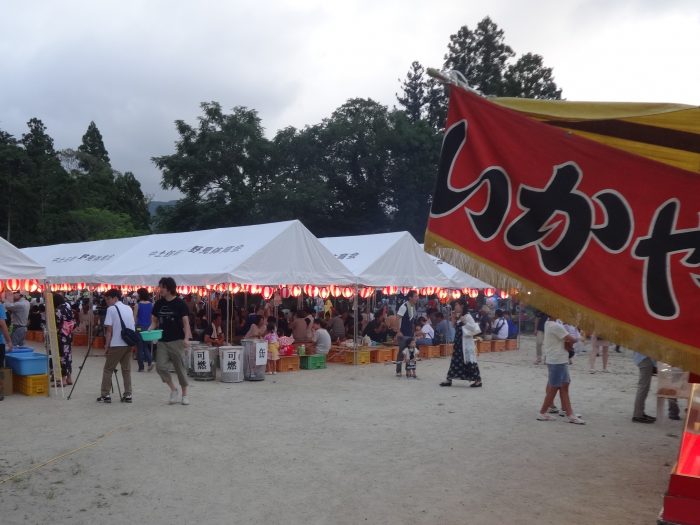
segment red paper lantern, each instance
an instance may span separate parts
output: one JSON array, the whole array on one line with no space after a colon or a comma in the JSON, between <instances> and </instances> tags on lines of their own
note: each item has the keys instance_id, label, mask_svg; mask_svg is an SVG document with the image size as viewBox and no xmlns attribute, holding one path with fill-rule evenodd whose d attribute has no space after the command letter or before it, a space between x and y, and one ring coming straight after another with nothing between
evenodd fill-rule
<instances>
[{"instance_id":1,"label":"red paper lantern","mask_svg":"<svg viewBox=\"0 0 700 525\"><path fill-rule=\"evenodd\" d=\"M448 292L445 290L440 290L437 295L440 300L446 300L448 297Z\"/></svg>"},{"instance_id":2,"label":"red paper lantern","mask_svg":"<svg viewBox=\"0 0 700 525\"><path fill-rule=\"evenodd\" d=\"M351 287L344 287L342 291L342 294L344 298L349 299L353 297L355 293L354 289Z\"/></svg>"},{"instance_id":3,"label":"red paper lantern","mask_svg":"<svg viewBox=\"0 0 700 525\"><path fill-rule=\"evenodd\" d=\"M491 288L486 288L484 291L484 295L488 298L492 297L495 293L495 289Z\"/></svg>"},{"instance_id":4,"label":"red paper lantern","mask_svg":"<svg viewBox=\"0 0 700 525\"><path fill-rule=\"evenodd\" d=\"M21 281L18 279L9 279L6 281L6 285L8 289L8 290L15 291L20 289L21 285Z\"/></svg>"},{"instance_id":5,"label":"red paper lantern","mask_svg":"<svg viewBox=\"0 0 700 525\"><path fill-rule=\"evenodd\" d=\"M454 300L458 300L461 297L462 293L460 290L452 290L451 295Z\"/></svg>"},{"instance_id":6,"label":"red paper lantern","mask_svg":"<svg viewBox=\"0 0 700 525\"><path fill-rule=\"evenodd\" d=\"M4 291L5 285L3 281L1 279L0 282L0 293L2 293Z\"/></svg>"},{"instance_id":7,"label":"red paper lantern","mask_svg":"<svg viewBox=\"0 0 700 525\"><path fill-rule=\"evenodd\" d=\"M269 300L273 295L275 290L273 287L269 286L264 286L261 291L262 295L265 300Z\"/></svg>"},{"instance_id":8,"label":"red paper lantern","mask_svg":"<svg viewBox=\"0 0 700 525\"><path fill-rule=\"evenodd\" d=\"M329 290L331 295L336 298L342 296L342 291L341 287L336 285L332 285Z\"/></svg>"},{"instance_id":9,"label":"red paper lantern","mask_svg":"<svg viewBox=\"0 0 700 525\"><path fill-rule=\"evenodd\" d=\"M282 299L287 299L291 294L289 287L285 286L280 288L280 295Z\"/></svg>"},{"instance_id":10,"label":"red paper lantern","mask_svg":"<svg viewBox=\"0 0 700 525\"><path fill-rule=\"evenodd\" d=\"M313 289L310 285L306 284L302 288L305 295L310 296L312 295L312 291Z\"/></svg>"},{"instance_id":11,"label":"red paper lantern","mask_svg":"<svg viewBox=\"0 0 700 525\"><path fill-rule=\"evenodd\" d=\"M302 293L302 287L298 285L294 285L292 288L291 293L292 296L296 298L300 296Z\"/></svg>"},{"instance_id":12,"label":"red paper lantern","mask_svg":"<svg viewBox=\"0 0 700 525\"><path fill-rule=\"evenodd\" d=\"M479 290L477 289L470 289L468 294L470 298L475 299L479 294Z\"/></svg>"},{"instance_id":13,"label":"red paper lantern","mask_svg":"<svg viewBox=\"0 0 700 525\"><path fill-rule=\"evenodd\" d=\"M372 296L373 295L375 290L372 288L362 288L360 291L360 296L362 299L366 299Z\"/></svg>"},{"instance_id":14,"label":"red paper lantern","mask_svg":"<svg viewBox=\"0 0 700 525\"><path fill-rule=\"evenodd\" d=\"M501 290L499 294L500 298L504 300L507 299L508 299L509 295L507 291L503 290Z\"/></svg>"},{"instance_id":15,"label":"red paper lantern","mask_svg":"<svg viewBox=\"0 0 700 525\"><path fill-rule=\"evenodd\" d=\"M330 294L330 292L328 288L326 287L324 287L320 289L319 292L320 297L324 300L328 298Z\"/></svg>"}]
</instances>

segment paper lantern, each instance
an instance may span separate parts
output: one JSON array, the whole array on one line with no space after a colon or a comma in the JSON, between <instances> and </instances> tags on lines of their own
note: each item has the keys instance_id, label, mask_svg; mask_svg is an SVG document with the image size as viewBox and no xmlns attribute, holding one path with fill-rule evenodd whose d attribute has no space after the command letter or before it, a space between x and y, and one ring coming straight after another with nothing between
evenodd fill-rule
<instances>
[{"instance_id":1,"label":"paper lantern","mask_svg":"<svg viewBox=\"0 0 700 525\"><path fill-rule=\"evenodd\" d=\"M37 289L38 285L38 281L34 279L25 279L22 283L22 290L29 292L35 292Z\"/></svg>"},{"instance_id":2,"label":"paper lantern","mask_svg":"<svg viewBox=\"0 0 700 525\"><path fill-rule=\"evenodd\" d=\"M292 287L291 294L292 296L296 298L299 297L302 293L302 287L298 286L300 285L295 285Z\"/></svg>"},{"instance_id":3,"label":"paper lantern","mask_svg":"<svg viewBox=\"0 0 700 525\"><path fill-rule=\"evenodd\" d=\"M509 295L507 291L503 290L501 290L499 294L500 298L506 300L504 299L508 299Z\"/></svg>"},{"instance_id":4,"label":"paper lantern","mask_svg":"<svg viewBox=\"0 0 700 525\"><path fill-rule=\"evenodd\" d=\"M329 297L330 293L329 289L326 287L324 287L319 290L319 294L321 298L325 300L326 299Z\"/></svg>"},{"instance_id":5,"label":"paper lantern","mask_svg":"<svg viewBox=\"0 0 700 525\"><path fill-rule=\"evenodd\" d=\"M274 288L270 286L263 286L261 290L262 296L265 300L269 300L273 296L274 292Z\"/></svg>"},{"instance_id":6,"label":"paper lantern","mask_svg":"<svg viewBox=\"0 0 700 525\"><path fill-rule=\"evenodd\" d=\"M446 300L448 297L448 292L445 290L440 290L437 295L440 300Z\"/></svg>"},{"instance_id":7,"label":"paper lantern","mask_svg":"<svg viewBox=\"0 0 700 525\"><path fill-rule=\"evenodd\" d=\"M485 297L489 298L493 296L495 293L495 289L491 288L486 288L484 291L484 293Z\"/></svg>"},{"instance_id":8,"label":"paper lantern","mask_svg":"<svg viewBox=\"0 0 700 525\"><path fill-rule=\"evenodd\" d=\"M373 295L375 290L372 288L362 288L359 294L362 299L366 299L372 296Z\"/></svg>"},{"instance_id":9,"label":"paper lantern","mask_svg":"<svg viewBox=\"0 0 700 525\"><path fill-rule=\"evenodd\" d=\"M306 284L302 288L305 295L310 296L312 295L312 291L313 289L310 285Z\"/></svg>"},{"instance_id":10,"label":"paper lantern","mask_svg":"<svg viewBox=\"0 0 700 525\"><path fill-rule=\"evenodd\" d=\"M477 289L470 289L468 294L470 298L475 299L479 294L479 290Z\"/></svg>"},{"instance_id":11,"label":"paper lantern","mask_svg":"<svg viewBox=\"0 0 700 525\"><path fill-rule=\"evenodd\" d=\"M4 291L5 287L4 281L0 280L0 293L2 293Z\"/></svg>"},{"instance_id":12,"label":"paper lantern","mask_svg":"<svg viewBox=\"0 0 700 525\"><path fill-rule=\"evenodd\" d=\"M21 286L21 281L18 279L8 279L6 282L7 289L13 291L19 290Z\"/></svg>"},{"instance_id":13,"label":"paper lantern","mask_svg":"<svg viewBox=\"0 0 700 525\"><path fill-rule=\"evenodd\" d=\"M462 293L460 290L452 290L451 295L453 299L453 300L457 300L461 297Z\"/></svg>"},{"instance_id":14,"label":"paper lantern","mask_svg":"<svg viewBox=\"0 0 700 525\"><path fill-rule=\"evenodd\" d=\"M240 291L240 287L238 284L234 283L229 283L227 288L229 292L235 294L239 292Z\"/></svg>"},{"instance_id":15,"label":"paper lantern","mask_svg":"<svg viewBox=\"0 0 700 525\"><path fill-rule=\"evenodd\" d=\"M291 291L289 287L285 286L280 288L280 295L282 299L286 299L291 296Z\"/></svg>"},{"instance_id":16,"label":"paper lantern","mask_svg":"<svg viewBox=\"0 0 700 525\"><path fill-rule=\"evenodd\" d=\"M344 287L342 291L342 295L345 299L349 299L353 297L355 293L355 290L351 287L347 286L349 287Z\"/></svg>"}]
</instances>

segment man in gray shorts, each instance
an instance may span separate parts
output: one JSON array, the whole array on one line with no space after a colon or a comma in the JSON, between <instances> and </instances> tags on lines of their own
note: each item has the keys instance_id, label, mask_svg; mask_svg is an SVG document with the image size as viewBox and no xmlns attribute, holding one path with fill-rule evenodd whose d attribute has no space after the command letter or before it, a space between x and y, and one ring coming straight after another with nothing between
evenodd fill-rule
<instances>
[{"instance_id":1,"label":"man in gray shorts","mask_svg":"<svg viewBox=\"0 0 700 525\"><path fill-rule=\"evenodd\" d=\"M18 290L13 292L13 303L6 303L5 307L11 314L11 320L13 328L12 336L11 336L13 346L23 346L25 343L25 339L27 331L28 318L30 309L30 304L22 294L21 291Z\"/></svg>"},{"instance_id":2,"label":"man in gray shorts","mask_svg":"<svg viewBox=\"0 0 700 525\"><path fill-rule=\"evenodd\" d=\"M190 345L191 333L188 308L186 304L177 294L175 281L170 277L163 277L159 282L161 298L155 302L152 313L152 322L149 330L159 328L163 330L162 338L158 343L156 358L156 369L162 380L169 386L171 391L169 401L171 405L178 402L178 391L172 380L169 370L169 363L173 364L182 392L181 405L189 405L187 394L188 383L184 361L185 347Z\"/></svg>"}]
</instances>

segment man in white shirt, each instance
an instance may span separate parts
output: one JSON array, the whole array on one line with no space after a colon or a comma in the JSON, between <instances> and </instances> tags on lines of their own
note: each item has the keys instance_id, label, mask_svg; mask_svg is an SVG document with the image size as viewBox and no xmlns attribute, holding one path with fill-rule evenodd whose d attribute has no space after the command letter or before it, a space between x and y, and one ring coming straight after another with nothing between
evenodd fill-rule
<instances>
[{"instance_id":1,"label":"man in white shirt","mask_svg":"<svg viewBox=\"0 0 700 525\"><path fill-rule=\"evenodd\" d=\"M569 355L564 346L565 342L575 342L575 338L569 334L562 323L549 319L545 322L543 348L544 346L545 359L548 369L548 380L545 398L537 419L541 421L551 421L556 419L548 413L558 392L559 392L562 406L570 423L582 425L586 422L573 413L569 395L570 378L568 369Z\"/></svg>"},{"instance_id":2,"label":"man in white shirt","mask_svg":"<svg viewBox=\"0 0 700 525\"><path fill-rule=\"evenodd\" d=\"M323 320L315 319L313 323L313 341L315 344L315 349L317 354L327 355L331 347L332 342L330 334L327 330L327 323Z\"/></svg>"},{"instance_id":3,"label":"man in white shirt","mask_svg":"<svg viewBox=\"0 0 700 525\"><path fill-rule=\"evenodd\" d=\"M22 294L21 291L18 290L13 292L13 303L7 302L5 305L6 310L11 313L11 320L13 331L11 336L13 346L23 346L25 343L25 339L27 331L28 320L30 309L30 304Z\"/></svg>"},{"instance_id":4,"label":"man in white shirt","mask_svg":"<svg viewBox=\"0 0 700 525\"><path fill-rule=\"evenodd\" d=\"M506 340L508 337L508 325L507 321L504 316L503 310L497 309L495 312L495 319L492 324L492 333L493 339L498 340Z\"/></svg>"},{"instance_id":5,"label":"man in white shirt","mask_svg":"<svg viewBox=\"0 0 700 525\"><path fill-rule=\"evenodd\" d=\"M112 375L120 363L124 385L123 402L132 403L132 389L130 369L131 355L131 348L122 338L122 321L125 328L135 330L135 324L132 310L120 301L121 292L115 288L105 292L105 300L108 305L104 322L105 330L105 340L106 356L101 387L101 395L96 401L106 403L111 403L110 393L112 385Z\"/></svg>"}]
</instances>

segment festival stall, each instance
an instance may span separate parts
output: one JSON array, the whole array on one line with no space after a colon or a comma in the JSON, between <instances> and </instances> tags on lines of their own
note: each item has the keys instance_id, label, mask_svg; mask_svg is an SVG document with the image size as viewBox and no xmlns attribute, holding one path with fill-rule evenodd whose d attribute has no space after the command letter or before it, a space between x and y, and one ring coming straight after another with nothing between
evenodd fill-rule
<instances>
[{"instance_id":1,"label":"festival stall","mask_svg":"<svg viewBox=\"0 0 700 525\"><path fill-rule=\"evenodd\" d=\"M0 237L0 292L19 290L25 292L38 292L44 289L46 275L45 268L4 239ZM49 391L48 378L48 357L34 352L21 352L7 358L8 364L12 364L13 374L7 369L1 369L3 386L8 382L7 391L12 387L16 390L27 395L48 395ZM51 348L57 349L57 344L52 302L47 300L47 319L49 323L50 345L47 354L51 353Z\"/></svg>"},{"instance_id":2,"label":"festival stall","mask_svg":"<svg viewBox=\"0 0 700 525\"><path fill-rule=\"evenodd\" d=\"M457 73L428 72L450 85L450 101L437 181L426 236L426 250L457 267L501 287L520 288L534 305L590 332L603 333L610 340L691 372L700 373L700 353L695 330L700 309L700 280L696 274L700 259L700 229L698 223L700 180L700 107L665 104L575 103L564 101L488 100L473 92ZM678 461L674 467L661 518L665 522L685 525L700 524L700 384L692 385Z\"/></svg>"}]
</instances>

